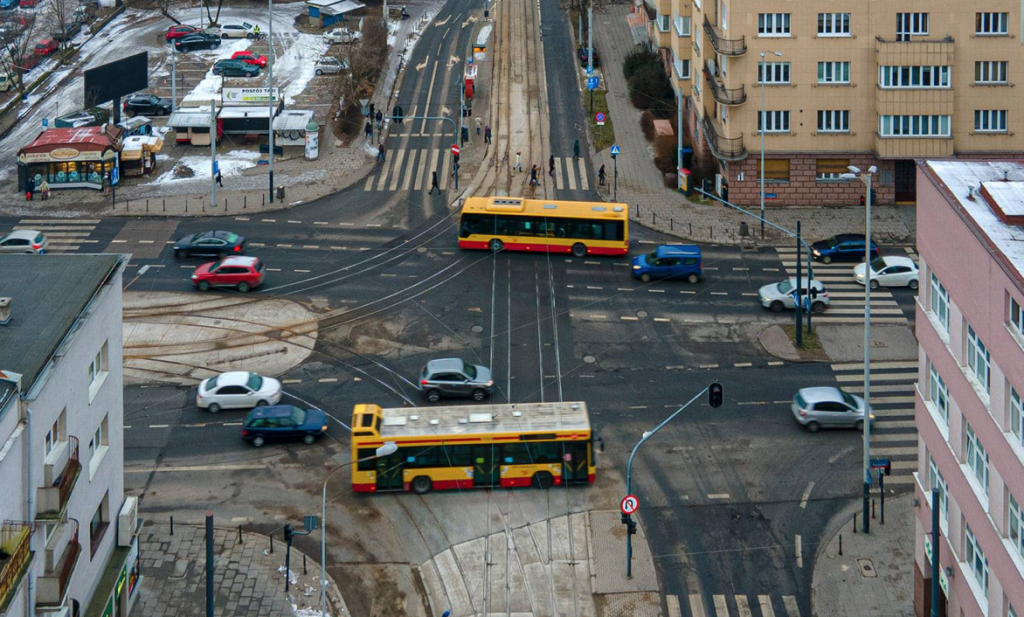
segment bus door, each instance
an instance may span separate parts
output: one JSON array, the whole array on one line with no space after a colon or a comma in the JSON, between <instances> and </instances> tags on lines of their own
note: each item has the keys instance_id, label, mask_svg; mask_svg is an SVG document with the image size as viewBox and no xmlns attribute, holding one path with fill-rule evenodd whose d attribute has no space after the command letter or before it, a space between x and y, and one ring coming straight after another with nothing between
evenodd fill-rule
<instances>
[{"instance_id":1,"label":"bus door","mask_svg":"<svg viewBox=\"0 0 1024 617\"><path fill-rule=\"evenodd\" d=\"M474 445L471 452L473 467L473 480L474 486L495 486L500 484L500 463L501 447L489 445Z\"/></svg>"},{"instance_id":2,"label":"bus door","mask_svg":"<svg viewBox=\"0 0 1024 617\"><path fill-rule=\"evenodd\" d=\"M590 442L564 442L563 471L563 481L566 483L587 483L589 479L588 468L588 453Z\"/></svg>"},{"instance_id":3,"label":"bus door","mask_svg":"<svg viewBox=\"0 0 1024 617\"><path fill-rule=\"evenodd\" d=\"M377 480L377 491L400 490L404 489L403 478L403 469L401 451L386 457L381 457L376 459Z\"/></svg>"}]
</instances>

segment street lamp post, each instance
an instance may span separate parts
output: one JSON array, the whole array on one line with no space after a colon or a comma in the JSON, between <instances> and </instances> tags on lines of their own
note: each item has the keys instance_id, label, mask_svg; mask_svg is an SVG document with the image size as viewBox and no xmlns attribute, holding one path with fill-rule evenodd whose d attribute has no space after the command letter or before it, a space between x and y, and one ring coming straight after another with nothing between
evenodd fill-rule
<instances>
[{"instance_id":1,"label":"street lamp post","mask_svg":"<svg viewBox=\"0 0 1024 617\"><path fill-rule=\"evenodd\" d=\"M268 78L267 82L268 94L268 124L269 122L268 161L269 199L270 203L274 203L274 172L273 168L274 156L274 131L273 127L275 104L273 93L273 61L274 57L273 40L273 0L268 0L268 43L269 47L267 69L268 67Z\"/></svg>"},{"instance_id":2,"label":"street lamp post","mask_svg":"<svg viewBox=\"0 0 1024 617\"><path fill-rule=\"evenodd\" d=\"M395 442L386 442L381 446L377 448L374 455L339 465L330 471L324 479L322 490L321 537L321 571L320 575L321 595L320 601L321 605L321 617L327 617L326 606L326 505L327 486L331 475L341 469L347 468L352 465L388 456L396 452L398 448Z\"/></svg>"},{"instance_id":3,"label":"street lamp post","mask_svg":"<svg viewBox=\"0 0 1024 617\"><path fill-rule=\"evenodd\" d=\"M761 222L760 229L762 239L764 238L765 230L764 216L765 214L765 137L766 121L765 96L766 68L765 58L766 54L770 53L777 57L781 57L783 53L771 51L761 51L760 56L761 60L760 67L761 96L760 129L760 215Z\"/></svg>"}]
</instances>

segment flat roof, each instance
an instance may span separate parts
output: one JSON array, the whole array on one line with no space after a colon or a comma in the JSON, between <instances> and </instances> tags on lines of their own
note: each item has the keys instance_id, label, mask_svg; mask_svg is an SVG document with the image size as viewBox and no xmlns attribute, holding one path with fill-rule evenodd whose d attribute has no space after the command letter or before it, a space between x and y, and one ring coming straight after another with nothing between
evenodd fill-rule
<instances>
[{"instance_id":1,"label":"flat roof","mask_svg":"<svg viewBox=\"0 0 1024 617\"><path fill-rule=\"evenodd\" d=\"M251 105L247 106L226 106L222 107L218 117L222 119L259 118L268 118L270 111L268 106L264 105Z\"/></svg>"},{"instance_id":2,"label":"flat roof","mask_svg":"<svg viewBox=\"0 0 1024 617\"><path fill-rule=\"evenodd\" d=\"M209 128L211 123L210 118L210 108L208 106L196 108L180 108L172 113L166 122L166 126L177 128L189 128L204 127Z\"/></svg>"},{"instance_id":3,"label":"flat roof","mask_svg":"<svg viewBox=\"0 0 1024 617\"><path fill-rule=\"evenodd\" d=\"M29 392L40 374L74 323L110 274L120 263L123 256L116 254L72 255L0 255L0 297L11 297L11 320L5 325L0 325L0 370L9 370L23 374L22 391Z\"/></svg>"},{"instance_id":4,"label":"flat roof","mask_svg":"<svg viewBox=\"0 0 1024 617\"><path fill-rule=\"evenodd\" d=\"M286 110L276 116L273 125L275 131L292 131L299 130L304 131L313 117L314 112L311 110Z\"/></svg>"},{"instance_id":5,"label":"flat roof","mask_svg":"<svg viewBox=\"0 0 1024 617\"><path fill-rule=\"evenodd\" d=\"M466 435L508 432L590 431L586 402L553 402L548 403L533 403L490 405L467 405L444 407L395 408L382 409L383 420L380 432L382 438L445 435Z\"/></svg>"}]
</instances>

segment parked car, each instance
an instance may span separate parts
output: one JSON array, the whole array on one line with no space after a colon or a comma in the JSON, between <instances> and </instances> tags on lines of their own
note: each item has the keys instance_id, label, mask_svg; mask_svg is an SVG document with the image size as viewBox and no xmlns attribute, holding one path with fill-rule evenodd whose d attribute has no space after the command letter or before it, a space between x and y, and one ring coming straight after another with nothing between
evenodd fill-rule
<instances>
[{"instance_id":1,"label":"parked car","mask_svg":"<svg viewBox=\"0 0 1024 617\"><path fill-rule=\"evenodd\" d=\"M70 41L75 38L81 30L81 24L77 22L70 22L65 25L63 32L59 30L52 34L52 38L59 43Z\"/></svg>"},{"instance_id":2,"label":"parked car","mask_svg":"<svg viewBox=\"0 0 1024 617\"><path fill-rule=\"evenodd\" d=\"M0 73L0 92L5 92L7 91L17 84L18 79L17 75L10 75L7 73Z\"/></svg>"},{"instance_id":3,"label":"parked car","mask_svg":"<svg viewBox=\"0 0 1024 617\"><path fill-rule=\"evenodd\" d=\"M221 46L221 38L217 35L200 32L188 35L175 40L174 45L177 52L186 53L198 49L213 49Z\"/></svg>"},{"instance_id":4,"label":"parked car","mask_svg":"<svg viewBox=\"0 0 1024 617\"><path fill-rule=\"evenodd\" d=\"M662 245L650 253L635 255L632 261L632 273L634 278L638 278L645 282L658 278L664 279L669 278L679 280L685 280L691 283L696 283L702 278L702 260L700 247L695 245Z\"/></svg>"},{"instance_id":5,"label":"parked car","mask_svg":"<svg viewBox=\"0 0 1024 617\"><path fill-rule=\"evenodd\" d=\"M0 9L6 10L16 8L19 4L19 0L0 0Z\"/></svg>"},{"instance_id":6,"label":"parked car","mask_svg":"<svg viewBox=\"0 0 1024 617\"><path fill-rule=\"evenodd\" d=\"M863 259L865 252L865 236L861 234L840 234L830 238L812 243L811 250L813 259L829 264L833 261L854 261ZM871 242L871 253L872 259L878 256L878 249L876 244Z\"/></svg>"},{"instance_id":7,"label":"parked car","mask_svg":"<svg viewBox=\"0 0 1024 617\"><path fill-rule=\"evenodd\" d=\"M333 57L326 56L320 58L315 65L315 75L332 74L336 74L348 69L349 67L347 61L343 61Z\"/></svg>"},{"instance_id":8,"label":"parked car","mask_svg":"<svg viewBox=\"0 0 1024 617\"><path fill-rule=\"evenodd\" d=\"M48 241L41 232L34 230L15 230L0 238L0 253L9 253L44 254L48 246Z\"/></svg>"},{"instance_id":9,"label":"parked car","mask_svg":"<svg viewBox=\"0 0 1024 617\"><path fill-rule=\"evenodd\" d=\"M264 282L264 265L258 258L245 256L231 256L216 262L206 263L197 267L191 277L192 284L200 290L205 291L212 287L223 287L234 288L243 293L257 287Z\"/></svg>"},{"instance_id":10,"label":"parked car","mask_svg":"<svg viewBox=\"0 0 1024 617\"><path fill-rule=\"evenodd\" d=\"M342 27L340 28L336 28L324 33L323 36L325 40L328 44L340 43L341 44L352 43L362 38L362 33L359 31L352 31Z\"/></svg>"},{"instance_id":11,"label":"parked car","mask_svg":"<svg viewBox=\"0 0 1024 617\"><path fill-rule=\"evenodd\" d=\"M226 24L220 26L220 36L225 39L232 38L242 38L255 39L254 25L245 22L240 23Z\"/></svg>"},{"instance_id":12,"label":"parked car","mask_svg":"<svg viewBox=\"0 0 1024 617\"><path fill-rule=\"evenodd\" d=\"M165 35L165 40L169 42L183 37L192 34L201 32L201 30L197 27L189 25L180 24L178 25L174 25L168 28Z\"/></svg>"},{"instance_id":13,"label":"parked car","mask_svg":"<svg viewBox=\"0 0 1024 617\"><path fill-rule=\"evenodd\" d=\"M258 75L260 71L259 67L248 64L239 60L222 59L216 62L212 70L214 75L233 77L252 77Z\"/></svg>"},{"instance_id":14,"label":"parked car","mask_svg":"<svg viewBox=\"0 0 1024 617\"><path fill-rule=\"evenodd\" d=\"M793 294L796 288L796 278L790 278L778 283L766 285L760 288L758 294L762 306L776 312L780 312L784 309L796 309L796 301ZM812 289L811 307L814 312L819 313L823 312L830 302L827 290L819 279L814 279L811 283L810 289ZM808 278L803 278L801 288L801 299L806 298L808 287Z\"/></svg>"},{"instance_id":15,"label":"parked car","mask_svg":"<svg viewBox=\"0 0 1024 617\"><path fill-rule=\"evenodd\" d=\"M266 68L268 60L266 56L262 55L258 56L249 50L240 51L234 52L231 57L232 60L238 60L258 67L261 69Z\"/></svg>"},{"instance_id":16,"label":"parked car","mask_svg":"<svg viewBox=\"0 0 1024 617\"><path fill-rule=\"evenodd\" d=\"M217 414L221 409L252 408L278 404L282 395L281 383L277 380L250 372L227 372L200 382L197 391L196 403L198 408Z\"/></svg>"},{"instance_id":17,"label":"parked car","mask_svg":"<svg viewBox=\"0 0 1024 617\"><path fill-rule=\"evenodd\" d=\"M20 8L32 8L37 6L39 0L20 0L19 5Z\"/></svg>"},{"instance_id":18,"label":"parked car","mask_svg":"<svg viewBox=\"0 0 1024 617\"><path fill-rule=\"evenodd\" d=\"M249 412L243 424L242 437L256 447L262 447L267 441L290 441L301 440L306 444L311 445L327 431L326 413L317 409L304 409L289 405L276 405L255 409Z\"/></svg>"},{"instance_id":19,"label":"parked car","mask_svg":"<svg viewBox=\"0 0 1024 617\"><path fill-rule=\"evenodd\" d=\"M169 115L171 112L172 104L170 99L158 97L152 94L130 96L123 104L123 111L130 117L138 115L154 116L155 115Z\"/></svg>"},{"instance_id":20,"label":"parked car","mask_svg":"<svg viewBox=\"0 0 1024 617\"><path fill-rule=\"evenodd\" d=\"M849 394L835 387L812 387L799 390L795 396L792 405L792 410L795 420L810 432L815 432L824 427L851 427L862 431L865 418L865 403L863 398ZM869 421L873 421L874 417L868 414Z\"/></svg>"},{"instance_id":21,"label":"parked car","mask_svg":"<svg viewBox=\"0 0 1024 617\"><path fill-rule=\"evenodd\" d=\"M246 238L238 234L227 231L209 231L201 233L184 236L173 245L173 253L176 258L185 258L198 255L222 257L233 254L243 254L245 249Z\"/></svg>"},{"instance_id":22,"label":"parked car","mask_svg":"<svg viewBox=\"0 0 1024 617\"><path fill-rule=\"evenodd\" d=\"M913 290L919 289L919 272L917 264L908 257L892 256L876 257L870 264L870 285L873 290L882 287L908 287ZM865 279L866 263L862 263L854 268L854 276L857 283L864 285Z\"/></svg>"},{"instance_id":23,"label":"parked car","mask_svg":"<svg viewBox=\"0 0 1024 617\"><path fill-rule=\"evenodd\" d=\"M458 358L430 360L420 374L419 388L429 402L437 402L442 397L470 397L476 401L482 401L494 393L494 383L491 372L487 367L470 364Z\"/></svg>"},{"instance_id":24,"label":"parked car","mask_svg":"<svg viewBox=\"0 0 1024 617\"><path fill-rule=\"evenodd\" d=\"M578 57L581 67L586 68L588 64L588 48L585 46L578 48ZM593 64L594 68L600 67L600 56L595 47L594 50L594 57Z\"/></svg>"},{"instance_id":25,"label":"parked car","mask_svg":"<svg viewBox=\"0 0 1024 617\"><path fill-rule=\"evenodd\" d=\"M93 9L91 5L83 5L78 6L73 12L71 18L73 22L84 25L91 21L93 13Z\"/></svg>"},{"instance_id":26,"label":"parked car","mask_svg":"<svg viewBox=\"0 0 1024 617\"><path fill-rule=\"evenodd\" d=\"M59 47L58 43L52 39L48 38L38 42L34 49L34 54L40 56L47 57L58 51Z\"/></svg>"}]
</instances>

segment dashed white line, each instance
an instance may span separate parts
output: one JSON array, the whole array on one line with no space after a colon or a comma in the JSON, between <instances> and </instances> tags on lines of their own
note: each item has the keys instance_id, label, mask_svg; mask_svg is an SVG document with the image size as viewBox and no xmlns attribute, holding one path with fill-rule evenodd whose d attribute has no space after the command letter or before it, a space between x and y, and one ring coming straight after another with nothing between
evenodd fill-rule
<instances>
[{"instance_id":1,"label":"dashed white line","mask_svg":"<svg viewBox=\"0 0 1024 617\"><path fill-rule=\"evenodd\" d=\"M769 366L781 366L785 364L783 361L770 361L766 364Z\"/></svg>"},{"instance_id":2,"label":"dashed white line","mask_svg":"<svg viewBox=\"0 0 1024 617\"><path fill-rule=\"evenodd\" d=\"M302 248L307 249L319 249L319 245L303 245Z\"/></svg>"},{"instance_id":3,"label":"dashed white line","mask_svg":"<svg viewBox=\"0 0 1024 617\"><path fill-rule=\"evenodd\" d=\"M699 368L704 369L716 369L720 366L717 364L707 364L705 365L699 365Z\"/></svg>"},{"instance_id":4,"label":"dashed white line","mask_svg":"<svg viewBox=\"0 0 1024 617\"><path fill-rule=\"evenodd\" d=\"M276 219L261 219L261 222L269 222L271 223L276 222Z\"/></svg>"},{"instance_id":5,"label":"dashed white line","mask_svg":"<svg viewBox=\"0 0 1024 617\"><path fill-rule=\"evenodd\" d=\"M692 295L696 294L696 291L681 291L678 293L683 294Z\"/></svg>"},{"instance_id":6,"label":"dashed white line","mask_svg":"<svg viewBox=\"0 0 1024 617\"><path fill-rule=\"evenodd\" d=\"M729 294L726 292L710 292L710 295L715 295L726 296Z\"/></svg>"},{"instance_id":7,"label":"dashed white line","mask_svg":"<svg viewBox=\"0 0 1024 617\"><path fill-rule=\"evenodd\" d=\"M149 428L167 428L170 426L167 424L153 424L149 425Z\"/></svg>"},{"instance_id":8,"label":"dashed white line","mask_svg":"<svg viewBox=\"0 0 1024 617\"><path fill-rule=\"evenodd\" d=\"M295 269L294 272L299 273L310 273L311 271L307 269Z\"/></svg>"},{"instance_id":9,"label":"dashed white line","mask_svg":"<svg viewBox=\"0 0 1024 617\"><path fill-rule=\"evenodd\" d=\"M592 290L603 290L603 287L599 286L589 286L589 285L585 288Z\"/></svg>"},{"instance_id":10,"label":"dashed white line","mask_svg":"<svg viewBox=\"0 0 1024 617\"><path fill-rule=\"evenodd\" d=\"M287 222L291 224L301 224L302 222L303 221L295 220L288 220Z\"/></svg>"},{"instance_id":11,"label":"dashed white line","mask_svg":"<svg viewBox=\"0 0 1024 617\"><path fill-rule=\"evenodd\" d=\"M638 321L639 317L629 316L620 316L620 320L631 321Z\"/></svg>"},{"instance_id":12,"label":"dashed white line","mask_svg":"<svg viewBox=\"0 0 1024 617\"><path fill-rule=\"evenodd\" d=\"M277 244L277 247L280 248L291 248L294 246L291 244Z\"/></svg>"},{"instance_id":13,"label":"dashed white line","mask_svg":"<svg viewBox=\"0 0 1024 617\"><path fill-rule=\"evenodd\" d=\"M588 265L600 265L601 263L602 262L594 261L585 261L584 263Z\"/></svg>"},{"instance_id":14,"label":"dashed white line","mask_svg":"<svg viewBox=\"0 0 1024 617\"><path fill-rule=\"evenodd\" d=\"M753 363L747 362L745 363L734 363L734 367L737 368L742 368L751 367Z\"/></svg>"},{"instance_id":15,"label":"dashed white line","mask_svg":"<svg viewBox=\"0 0 1024 617\"><path fill-rule=\"evenodd\" d=\"M665 293L665 290L657 289L649 289L648 292L653 293Z\"/></svg>"},{"instance_id":16,"label":"dashed white line","mask_svg":"<svg viewBox=\"0 0 1024 617\"><path fill-rule=\"evenodd\" d=\"M341 226L347 226L349 227L354 226L354 223L343 222L339 222L341 223L337 223Z\"/></svg>"},{"instance_id":17,"label":"dashed white line","mask_svg":"<svg viewBox=\"0 0 1024 617\"><path fill-rule=\"evenodd\" d=\"M649 408L645 405L639 405L637 406L630 406L627 408L632 409L645 409Z\"/></svg>"},{"instance_id":18,"label":"dashed white line","mask_svg":"<svg viewBox=\"0 0 1024 617\"><path fill-rule=\"evenodd\" d=\"M338 378L321 378L317 380L320 383L334 383L338 381Z\"/></svg>"},{"instance_id":19,"label":"dashed white line","mask_svg":"<svg viewBox=\"0 0 1024 617\"><path fill-rule=\"evenodd\" d=\"M795 537L795 548L797 567L801 568L803 567L802 544L802 540L801 535L797 534Z\"/></svg>"},{"instance_id":20,"label":"dashed white line","mask_svg":"<svg viewBox=\"0 0 1024 617\"><path fill-rule=\"evenodd\" d=\"M234 217L234 220L241 221L248 221L250 220L249 217Z\"/></svg>"},{"instance_id":21,"label":"dashed white line","mask_svg":"<svg viewBox=\"0 0 1024 617\"><path fill-rule=\"evenodd\" d=\"M730 498L730 494L726 493L720 493L716 494L708 494L707 497L709 499L728 499Z\"/></svg>"},{"instance_id":22,"label":"dashed white line","mask_svg":"<svg viewBox=\"0 0 1024 617\"><path fill-rule=\"evenodd\" d=\"M732 270L735 271L747 271L750 269L747 267L733 267Z\"/></svg>"},{"instance_id":23,"label":"dashed white line","mask_svg":"<svg viewBox=\"0 0 1024 617\"><path fill-rule=\"evenodd\" d=\"M280 272L283 271L279 268L267 268L268 271L275 272Z\"/></svg>"},{"instance_id":24,"label":"dashed white line","mask_svg":"<svg viewBox=\"0 0 1024 617\"><path fill-rule=\"evenodd\" d=\"M808 502L809 496L815 484L813 481L811 481L804 492L801 499L799 506L802 510L806 508Z\"/></svg>"},{"instance_id":25,"label":"dashed white line","mask_svg":"<svg viewBox=\"0 0 1024 617\"><path fill-rule=\"evenodd\" d=\"M744 292L740 295L749 297L751 296L755 297L759 295L758 294L753 292Z\"/></svg>"},{"instance_id":26,"label":"dashed white line","mask_svg":"<svg viewBox=\"0 0 1024 617\"><path fill-rule=\"evenodd\" d=\"M654 318L654 321L657 322L668 322L672 321L668 318L662 318L658 317L660 318Z\"/></svg>"},{"instance_id":27,"label":"dashed white line","mask_svg":"<svg viewBox=\"0 0 1024 617\"><path fill-rule=\"evenodd\" d=\"M282 384L295 384L302 383L303 380L299 379L286 379L281 381Z\"/></svg>"},{"instance_id":28,"label":"dashed white line","mask_svg":"<svg viewBox=\"0 0 1024 617\"><path fill-rule=\"evenodd\" d=\"M329 223L328 222L316 221L312 224L317 225L329 225Z\"/></svg>"}]
</instances>

